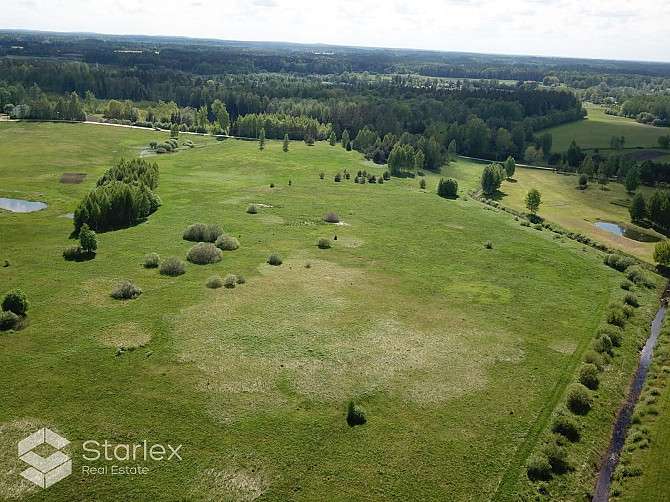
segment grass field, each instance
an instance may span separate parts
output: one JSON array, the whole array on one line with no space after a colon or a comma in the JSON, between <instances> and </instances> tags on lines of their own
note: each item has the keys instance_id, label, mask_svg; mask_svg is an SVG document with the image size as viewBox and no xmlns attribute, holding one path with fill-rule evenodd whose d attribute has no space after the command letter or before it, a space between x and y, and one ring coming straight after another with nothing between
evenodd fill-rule
<instances>
[{"instance_id":1,"label":"grass field","mask_svg":"<svg viewBox=\"0 0 670 502\"><path fill-rule=\"evenodd\" d=\"M427 175L429 191L420 190L416 179L394 179L382 185L332 181L336 171L366 169L380 175L384 170L337 146L292 144L287 154L272 140L261 153L255 143L190 136L197 148L158 158L162 207L140 225L100 235L96 259L78 264L60 258L73 224L63 217L116 159L137 155L150 141L167 137L166 133L87 125L1 123L0 128L0 196L46 201L50 207L30 215L0 211L0 260L9 259L12 266L0 268L1 292L19 286L31 301L26 328L0 334L0 472L0 499L116 501L121 492L126 500L263 501L370 500L512 500L526 481L522 467L577 366L623 276L603 265L600 253L566 239L520 226L512 216L467 199L447 200L435 196L436 174ZM87 439L183 444L181 462L145 462L150 472L142 476L84 475L80 453ZM44 425L72 441L73 475L43 492L17 476L24 466L16 456L16 442ZM188 265L186 275L170 279L141 266L148 252L184 258L191 244L181 239L183 228L197 221L221 224L242 246L211 266ZM443 172L458 179L462 193L477 186L482 165L461 159ZM208 290L204 284L209 275L244 274L248 282L233 289ZM128 278L144 290L140 298L122 303L109 297L112 288ZM367 410L368 424L350 429L345 420L346 402L352 398ZM612 373L624 387L635 363L634 339ZM606 419L592 432L594 453L606 442L610 426ZM639 325L655 307L655 290L639 291L644 306ZM88 173L82 184L59 183L62 173ZM338 212L345 226L326 224L321 219L329 209ZM284 264L273 268L264 262L272 251L282 253ZM616 396L599 412L610 417L618 405ZM255 216L244 211L251 202L266 204ZM587 464L578 471L587 485L594 469ZM319 237L332 238L332 249L317 249ZM119 346L132 350L116 355Z\"/></svg>"}]
</instances>

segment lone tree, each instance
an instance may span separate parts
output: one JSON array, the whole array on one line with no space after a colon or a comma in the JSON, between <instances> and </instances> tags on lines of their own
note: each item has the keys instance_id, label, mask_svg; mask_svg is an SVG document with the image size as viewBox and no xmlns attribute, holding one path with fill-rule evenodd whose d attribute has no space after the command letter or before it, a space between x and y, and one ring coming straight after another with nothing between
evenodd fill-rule
<instances>
[{"instance_id":1,"label":"lone tree","mask_svg":"<svg viewBox=\"0 0 670 502\"><path fill-rule=\"evenodd\" d=\"M282 148L284 152L288 152L289 150L289 139L288 134L285 134L283 141L283 148Z\"/></svg>"},{"instance_id":2,"label":"lone tree","mask_svg":"<svg viewBox=\"0 0 670 502\"><path fill-rule=\"evenodd\" d=\"M495 163L485 166L482 173L481 182L482 190L485 195L491 195L499 188L505 175L505 171L500 164Z\"/></svg>"},{"instance_id":3,"label":"lone tree","mask_svg":"<svg viewBox=\"0 0 670 502\"><path fill-rule=\"evenodd\" d=\"M528 192L526 196L525 201L526 208L530 211L532 215L535 215L537 212L541 203L541 193L537 189L533 188Z\"/></svg>"},{"instance_id":4,"label":"lone tree","mask_svg":"<svg viewBox=\"0 0 670 502\"><path fill-rule=\"evenodd\" d=\"M657 262L663 265L667 265L670 264L670 241L665 240L656 244L653 254L653 259Z\"/></svg>"},{"instance_id":5,"label":"lone tree","mask_svg":"<svg viewBox=\"0 0 670 502\"><path fill-rule=\"evenodd\" d=\"M96 251L98 246L97 238L96 233L89 228L88 224L84 223L81 228L79 234L79 238L81 247L85 252L92 253Z\"/></svg>"},{"instance_id":6,"label":"lone tree","mask_svg":"<svg viewBox=\"0 0 670 502\"><path fill-rule=\"evenodd\" d=\"M647 207L643 196L641 193L637 193L633 198L629 208L630 215L633 222L639 222L645 220L648 216L647 211Z\"/></svg>"},{"instance_id":7,"label":"lone tree","mask_svg":"<svg viewBox=\"0 0 670 502\"><path fill-rule=\"evenodd\" d=\"M330 146L335 146L335 145L337 141L335 133L332 130L329 136L329 142Z\"/></svg>"},{"instance_id":8,"label":"lone tree","mask_svg":"<svg viewBox=\"0 0 670 502\"><path fill-rule=\"evenodd\" d=\"M350 138L349 134L347 130L345 130L342 134L341 139L341 143L343 148L347 149L347 146L348 148L350 142Z\"/></svg>"},{"instance_id":9,"label":"lone tree","mask_svg":"<svg viewBox=\"0 0 670 502\"><path fill-rule=\"evenodd\" d=\"M263 129L262 127L260 131L259 142L259 149L262 150L264 149L266 140L266 135L264 127Z\"/></svg>"},{"instance_id":10,"label":"lone tree","mask_svg":"<svg viewBox=\"0 0 670 502\"><path fill-rule=\"evenodd\" d=\"M508 179L512 177L514 175L516 166L514 158L512 156L508 156L504 164L504 168Z\"/></svg>"},{"instance_id":11,"label":"lone tree","mask_svg":"<svg viewBox=\"0 0 670 502\"><path fill-rule=\"evenodd\" d=\"M437 188L437 192L439 196L447 198L453 198L457 197L458 185L457 180L450 178L444 179L443 177L439 182Z\"/></svg>"},{"instance_id":12,"label":"lone tree","mask_svg":"<svg viewBox=\"0 0 670 502\"><path fill-rule=\"evenodd\" d=\"M599 172L598 177L598 182L601 186L601 190L604 190L606 185L609 181L607 174L603 171L604 172Z\"/></svg>"}]
</instances>

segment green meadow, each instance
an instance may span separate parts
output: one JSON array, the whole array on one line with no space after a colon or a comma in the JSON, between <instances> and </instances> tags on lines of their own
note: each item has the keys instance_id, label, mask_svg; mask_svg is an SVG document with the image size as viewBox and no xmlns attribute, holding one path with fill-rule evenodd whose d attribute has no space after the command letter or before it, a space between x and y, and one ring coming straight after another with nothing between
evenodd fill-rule
<instances>
[{"instance_id":1,"label":"green meadow","mask_svg":"<svg viewBox=\"0 0 670 502\"><path fill-rule=\"evenodd\" d=\"M385 170L338 146L292 142L286 154L280 142L269 141L262 152L255 142L188 136L197 147L158 157L162 207L143 223L101 235L95 260L67 263L60 254L71 243L72 220L64 218L107 168L123 157L136 157L152 141L165 140L167 133L83 124L0 123L0 196L43 201L50 205L40 212L21 214L0 210L0 260L11 264L0 268L0 294L15 287L25 291L31 303L24 328L0 333L0 499L29 501L64 500L129 500L248 501L513 500L539 497L525 475L525 459L537 447L610 302L623 296L621 274L603 264L600 252L549 232L521 226L510 214L487 207L467 196L479 183L482 164L460 159L441 173L459 180L460 198L441 199L434 193L440 174L427 174L427 190L420 189L418 179L396 177L383 184L354 184L355 172L365 169L379 177ZM635 290L642 304L628 338L604 380L612 384L592 418L582 420L588 441L579 446L596 460L607 445L611 423L635 364L637 343L657 305L657 289ZM181 461L138 462L150 471L138 477L82 474L82 444L91 439L116 443L182 443ZM72 441L73 475L44 491L18 476L25 466L16 456L16 443L41 427L48 427ZM184 276L170 278L142 265L147 252L184 259L192 243L182 240L183 229L195 222L218 224L241 244L213 265L188 264ZM575 486L557 480L550 486L554 500L583 500L597 467L576 457ZM121 301L110 298L113 287L130 279L143 290L138 299ZM207 277L243 274L247 282L232 289L207 289ZM349 428L345 419L350 398L367 411L367 424ZM82 184L59 183L62 173L86 173ZM327 211L337 211L341 225L323 222ZM265 263L272 252L283 255L281 267ZM336 184L332 177L346 169L353 177ZM318 249L319 238L330 238L331 249ZM245 213L249 203L261 204L256 215ZM518 169L519 189L528 184Z\"/></svg>"}]
</instances>

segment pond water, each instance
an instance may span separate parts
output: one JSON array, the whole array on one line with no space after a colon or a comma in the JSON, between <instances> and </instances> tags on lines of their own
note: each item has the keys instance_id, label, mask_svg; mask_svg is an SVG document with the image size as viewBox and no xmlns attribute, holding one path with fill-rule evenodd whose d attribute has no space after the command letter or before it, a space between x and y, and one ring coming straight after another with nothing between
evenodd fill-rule
<instances>
[{"instance_id":1,"label":"pond water","mask_svg":"<svg viewBox=\"0 0 670 502\"><path fill-rule=\"evenodd\" d=\"M640 242L657 242L661 240L660 238L648 233L629 227L610 222L604 222L600 221L595 223L595 226L615 234Z\"/></svg>"},{"instance_id":2,"label":"pond water","mask_svg":"<svg viewBox=\"0 0 670 502\"><path fill-rule=\"evenodd\" d=\"M13 212L24 213L38 211L43 209L47 207L47 203L29 201L18 199L4 198L0 198L0 208Z\"/></svg>"}]
</instances>

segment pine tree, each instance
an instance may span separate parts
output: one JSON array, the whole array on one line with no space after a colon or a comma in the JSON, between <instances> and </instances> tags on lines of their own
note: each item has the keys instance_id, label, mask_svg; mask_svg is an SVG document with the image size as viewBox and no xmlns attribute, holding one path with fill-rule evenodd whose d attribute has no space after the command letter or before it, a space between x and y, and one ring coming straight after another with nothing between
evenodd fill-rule
<instances>
[{"instance_id":1,"label":"pine tree","mask_svg":"<svg viewBox=\"0 0 670 502\"><path fill-rule=\"evenodd\" d=\"M260 131L259 142L259 149L262 151L264 149L266 140L266 135L264 127L263 129L262 127Z\"/></svg>"},{"instance_id":2,"label":"pine tree","mask_svg":"<svg viewBox=\"0 0 670 502\"><path fill-rule=\"evenodd\" d=\"M283 150L284 152L288 152L289 150L289 138L288 134L285 134L283 142Z\"/></svg>"},{"instance_id":3,"label":"pine tree","mask_svg":"<svg viewBox=\"0 0 670 502\"><path fill-rule=\"evenodd\" d=\"M330 146L335 146L337 139L336 141L336 136L334 132L331 131L330 135L329 136L329 142Z\"/></svg>"},{"instance_id":4,"label":"pine tree","mask_svg":"<svg viewBox=\"0 0 670 502\"><path fill-rule=\"evenodd\" d=\"M79 234L80 244L82 248L85 252L96 252L98 244L97 241L97 237L94 231L90 230L88 224L84 223L81 228Z\"/></svg>"},{"instance_id":5,"label":"pine tree","mask_svg":"<svg viewBox=\"0 0 670 502\"><path fill-rule=\"evenodd\" d=\"M347 130L345 130L342 134L341 139L342 147L346 149L350 142L350 138L349 134Z\"/></svg>"}]
</instances>

